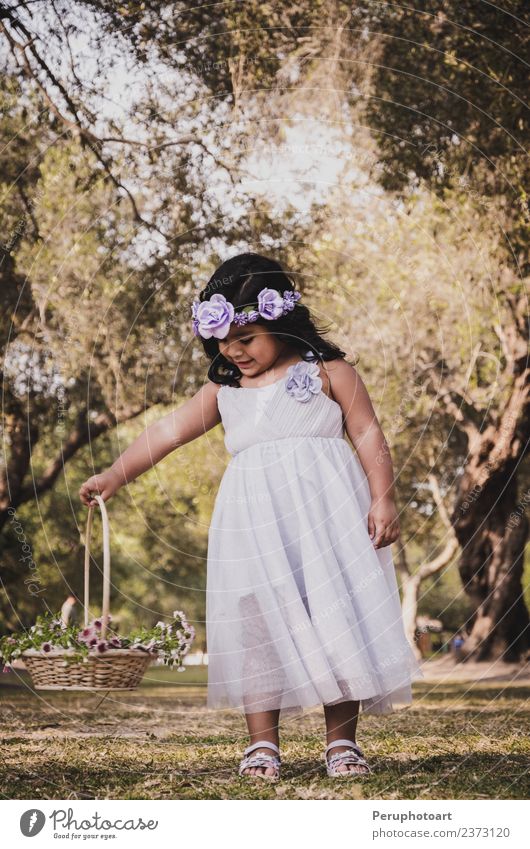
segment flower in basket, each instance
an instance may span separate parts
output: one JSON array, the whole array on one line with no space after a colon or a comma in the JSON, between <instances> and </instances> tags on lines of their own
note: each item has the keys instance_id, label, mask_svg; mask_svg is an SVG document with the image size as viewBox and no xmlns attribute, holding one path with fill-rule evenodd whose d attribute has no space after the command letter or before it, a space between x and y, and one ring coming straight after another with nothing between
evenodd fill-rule
<instances>
[{"instance_id":1,"label":"flower in basket","mask_svg":"<svg viewBox=\"0 0 530 849\"><path fill-rule=\"evenodd\" d=\"M132 638L131 647L152 653L157 656L157 662L166 664L171 667L176 666L178 671L186 671L182 664L182 659L189 650L195 635L195 630L187 621L183 611L173 611L173 621L166 623L159 621L151 630L143 629L136 631Z\"/></svg>"},{"instance_id":2,"label":"flower in basket","mask_svg":"<svg viewBox=\"0 0 530 849\"><path fill-rule=\"evenodd\" d=\"M88 661L89 656L98 656L117 650L147 651L157 657L157 662L182 668L182 659L187 652L194 638L195 630L188 623L182 611L174 611L172 622L166 623L160 622L153 628L143 628L133 632L127 639L107 629L106 640L101 637L102 622L100 618L92 620L86 627L64 624L58 616L53 617L48 613L37 617L36 623L29 630L0 638L0 664L8 667L27 650L40 651L43 656L64 653L65 661Z\"/></svg>"}]
</instances>

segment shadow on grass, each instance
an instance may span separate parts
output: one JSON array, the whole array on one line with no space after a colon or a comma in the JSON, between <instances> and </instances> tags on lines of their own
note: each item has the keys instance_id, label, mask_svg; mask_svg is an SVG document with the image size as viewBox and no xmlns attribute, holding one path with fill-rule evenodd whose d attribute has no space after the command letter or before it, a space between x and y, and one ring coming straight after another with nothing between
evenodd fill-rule
<instances>
[{"instance_id":1,"label":"shadow on grass","mask_svg":"<svg viewBox=\"0 0 530 849\"><path fill-rule=\"evenodd\" d=\"M321 710L294 720L281 720L282 778L276 783L237 775L243 748L248 742L244 717L237 711L207 711L205 682L196 668L177 675L161 668L135 692L111 692L98 709L101 693L32 691L24 674L0 685L3 759L0 768L0 791L4 798L65 799L459 799L488 798L515 799L528 798L530 741L527 733L530 710L530 689L527 685L480 683L413 684L414 701L407 709L385 716L359 716L358 739L374 772L364 776L326 777L324 758L324 724Z\"/></svg>"}]
</instances>

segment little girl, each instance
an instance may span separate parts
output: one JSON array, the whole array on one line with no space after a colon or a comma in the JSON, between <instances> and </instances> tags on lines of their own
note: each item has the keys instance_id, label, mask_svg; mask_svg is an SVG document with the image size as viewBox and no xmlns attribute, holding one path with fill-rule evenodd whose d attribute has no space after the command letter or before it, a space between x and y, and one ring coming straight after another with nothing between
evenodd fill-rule
<instances>
[{"instance_id":1,"label":"little girl","mask_svg":"<svg viewBox=\"0 0 530 849\"><path fill-rule=\"evenodd\" d=\"M209 528L206 599L208 670L208 708L236 708L244 713L251 738L238 772L277 780L280 776L279 711L299 715L308 707L323 704L327 733L324 757L329 777L372 773L355 736L359 709L368 714L387 714L412 701L411 680L424 677L405 635L390 545L399 535L391 457L364 383L338 347L322 337L288 274L278 262L250 252L223 262L192 306L192 327L211 362L206 384L188 401L147 428L104 473L89 478L80 488L81 501L88 506L95 491L105 500L171 452L222 423L230 459L220 484Z\"/></svg>"}]
</instances>

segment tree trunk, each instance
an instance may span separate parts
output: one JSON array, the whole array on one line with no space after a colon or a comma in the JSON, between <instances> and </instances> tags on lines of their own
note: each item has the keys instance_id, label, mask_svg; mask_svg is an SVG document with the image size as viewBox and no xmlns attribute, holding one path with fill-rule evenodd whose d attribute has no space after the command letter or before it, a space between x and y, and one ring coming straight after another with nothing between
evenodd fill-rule
<instances>
[{"instance_id":1,"label":"tree trunk","mask_svg":"<svg viewBox=\"0 0 530 849\"><path fill-rule=\"evenodd\" d=\"M510 462L498 473L489 478L483 488L478 481L472 485L471 474L464 475L463 488L452 518L455 532L462 548L459 569L464 589L473 602L475 611L471 619L471 629L462 648L464 659L485 660L501 659L507 662L515 662L523 658L530 647L530 619L523 599L522 580L525 544L528 532L528 521L524 513L525 499L518 502L516 462Z\"/></svg>"},{"instance_id":2,"label":"tree trunk","mask_svg":"<svg viewBox=\"0 0 530 849\"><path fill-rule=\"evenodd\" d=\"M416 637L416 628L418 597L421 582L418 575L405 575L402 573L401 585L402 595L402 615L405 633L417 660L422 660L422 655Z\"/></svg>"},{"instance_id":3,"label":"tree trunk","mask_svg":"<svg viewBox=\"0 0 530 849\"><path fill-rule=\"evenodd\" d=\"M436 477L433 473L429 473L428 478L436 505L437 504L440 518L447 529L447 539L444 549L435 558L421 564L413 574L408 565L404 544L400 545L396 561L396 566L401 576L402 606L402 615L405 633L417 659L422 659L422 654L416 637L418 600L422 583L428 578L440 572L449 565L458 549L458 543L447 513Z\"/></svg>"},{"instance_id":4,"label":"tree trunk","mask_svg":"<svg viewBox=\"0 0 530 849\"><path fill-rule=\"evenodd\" d=\"M505 291L505 298L511 318L493 326L502 344L505 365L497 380L499 387L498 412L486 417L483 411L472 407L466 394L454 387L454 375L444 374L440 394L449 412L467 437L466 468L461 480L451 521L462 551L459 567L463 587L474 604L471 628L462 648L464 659L517 661L524 658L530 647L529 615L523 598L522 583L523 559L529 524L524 512L530 499L529 490L518 501L518 468L527 454L530 443L530 368L527 299L521 291L518 297ZM478 426L486 418L490 420L486 428Z\"/></svg>"}]
</instances>

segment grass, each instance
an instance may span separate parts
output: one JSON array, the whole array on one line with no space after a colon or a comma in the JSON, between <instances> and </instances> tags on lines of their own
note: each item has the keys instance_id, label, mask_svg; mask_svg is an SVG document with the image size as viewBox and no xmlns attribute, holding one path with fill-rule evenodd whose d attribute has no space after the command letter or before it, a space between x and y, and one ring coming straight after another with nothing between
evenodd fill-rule
<instances>
[{"instance_id":1,"label":"grass","mask_svg":"<svg viewBox=\"0 0 530 849\"><path fill-rule=\"evenodd\" d=\"M190 666L183 674L156 667L150 669L137 692L111 692L98 707L102 694L34 691L27 676L18 672L2 676L0 691L2 723L2 756L0 764L0 793L4 799L521 799L529 796L530 741L529 736L530 686L513 683L414 683L414 703L404 710L382 717L360 715L357 738L375 774L351 780L327 778L323 761L324 725L322 708L315 707L301 717L281 719L282 778L277 784L237 777L237 766L248 741L244 716L237 711L212 711L205 708L206 682L204 669Z\"/></svg>"}]
</instances>

